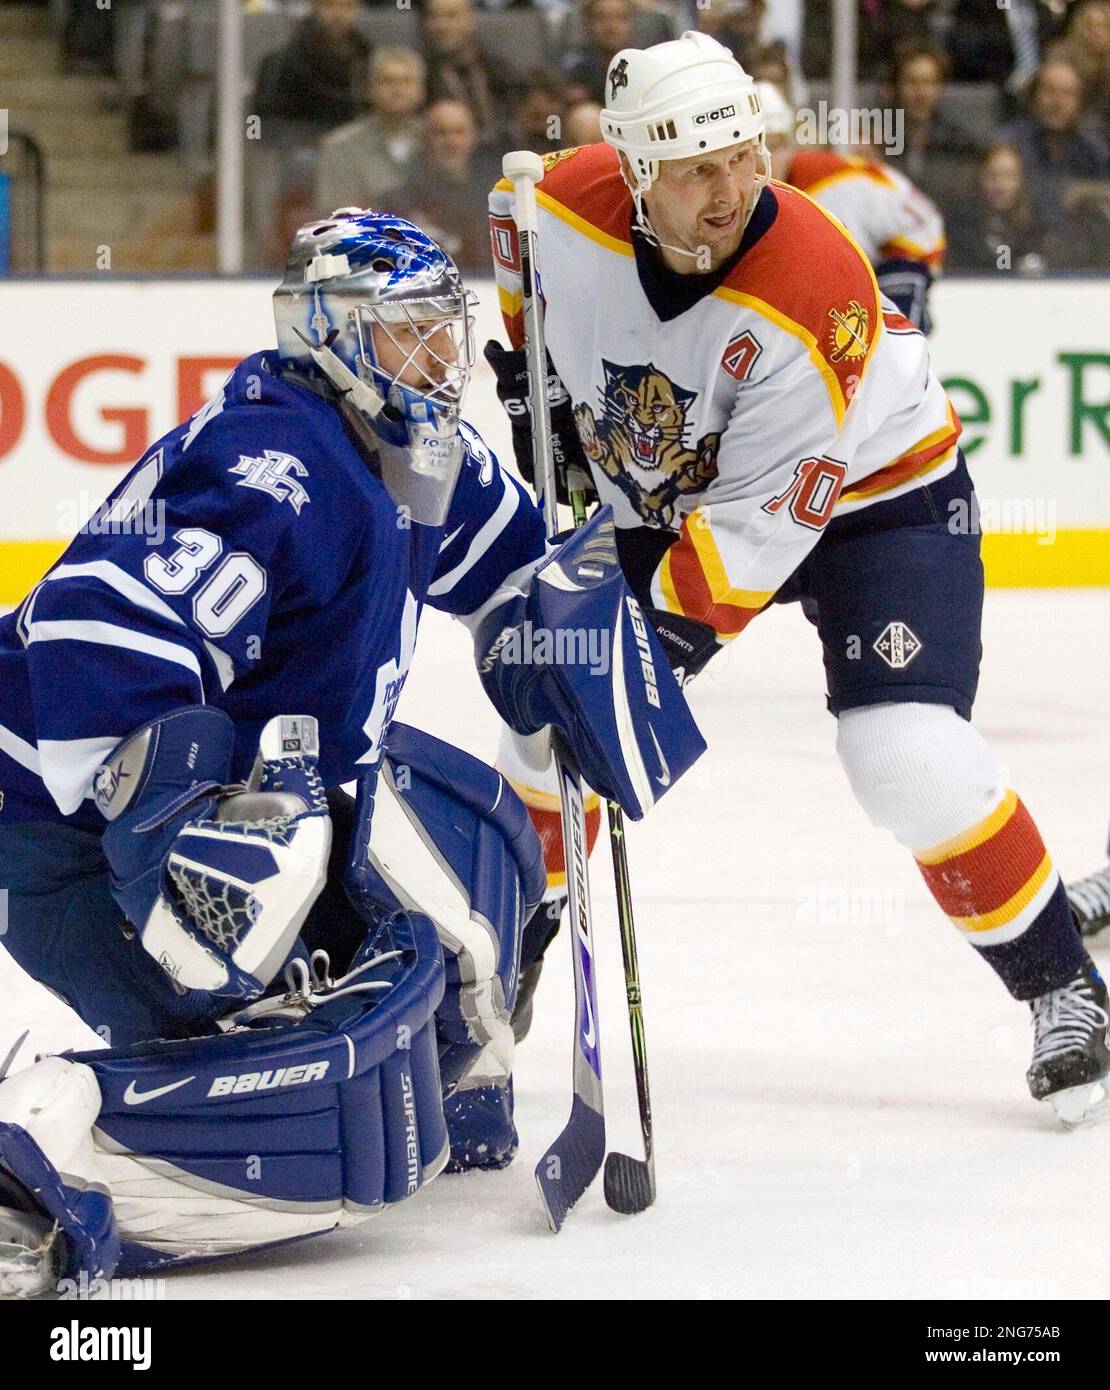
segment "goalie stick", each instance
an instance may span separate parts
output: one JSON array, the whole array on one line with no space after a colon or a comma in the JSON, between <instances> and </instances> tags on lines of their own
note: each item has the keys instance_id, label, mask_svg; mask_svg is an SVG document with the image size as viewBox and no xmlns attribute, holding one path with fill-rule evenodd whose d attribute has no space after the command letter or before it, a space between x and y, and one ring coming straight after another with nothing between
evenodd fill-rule
<instances>
[{"instance_id":1,"label":"goalie stick","mask_svg":"<svg viewBox=\"0 0 1110 1390\"><path fill-rule=\"evenodd\" d=\"M568 1212L596 1176L605 1155L605 1136L585 825L580 776L561 738L554 747L559 783L575 978L577 1028L574 1061L574 1095L569 1122L536 1168L536 1177L552 1229L558 1232ZM536 187L545 174L541 158L528 150L505 154L502 174L513 184L522 286L522 314L529 375L534 476L543 509L548 539L558 531L556 486L546 385L546 354L538 289ZM646 1156L643 1161L622 1153L611 1153L606 1163L604 1189L607 1203L615 1210L630 1214L643 1210L655 1200L655 1183L645 1045L622 811L610 801L608 813L640 1115ZM583 489L570 491L576 528L586 521Z\"/></svg>"},{"instance_id":2,"label":"goalie stick","mask_svg":"<svg viewBox=\"0 0 1110 1390\"><path fill-rule=\"evenodd\" d=\"M553 750L560 793L561 817L575 983L576 1017L572 1108L568 1122L536 1166L535 1175L551 1230L558 1232L570 1210L599 1173L605 1156L605 1130L588 871L586 822L579 770L563 738L553 733ZM545 348L536 274L535 248L537 230L535 184L543 178L542 159L528 150L506 153L501 169L513 186L520 258L525 346L528 354L534 476L549 541L558 531L555 477L546 387Z\"/></svg>"}]
</instances>

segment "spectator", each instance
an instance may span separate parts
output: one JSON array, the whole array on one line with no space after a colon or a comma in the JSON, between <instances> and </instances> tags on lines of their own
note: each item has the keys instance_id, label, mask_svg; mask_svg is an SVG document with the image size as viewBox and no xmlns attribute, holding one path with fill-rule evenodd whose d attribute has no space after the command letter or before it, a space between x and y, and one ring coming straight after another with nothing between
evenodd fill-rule
<instances>
[{"instance_id":1,"label":"spectator","mask_svg":"<svg viewBox=\"0 0 1110 1390\"><path fill-rule=\"evenodd\" d=\"M1079 72L1084 84L1083 120L1089 127L1105 133L1110 124L1110 0L1085 0L1073 10L1066 35L1051 46L1048 52L1049 58L1064 58Z\"/></svg>"},{"instance_id":2,"label":"spectator","mask_svg":"<svg viewBox=\"0 0 1110 1390\"><path fill-rule=\"evenodd\" d=\"M567 82L567 99L572 103L585 100L606 102L605 78L610 61L618 50L632 45L635 8L631 0L583 0L581 11L587 37L586 45L569 51L563 58L562 70Z\"/></svg>"},{"instance_id":3,"label":"spectator","mask_svg":"<svg viewBox=\"0 0 1110 1390\"><path fill-rule=\"evenodd\" d=\"M871 8L869 24L873 46L881 64L885 65L901 48L931 46L940 34L940 7L936 0L882 0Z\"/></svg>"},{"instance_id":4,"label":"spectator","mask_svg":"<svg viewBox=\"0 0 1110 1390\"><path fill-rule=\"evenodd\" d=\"M286 47L268 56L260 67L253 108L258 115L312 124L328 130L352 119L358 114L371 47L354 26L360 0L313 0L311 13L296 30Z\"/></svg>"},{"instance_id":5,"label":"spectator","mask_svg":"<svg viewBox=\"0 0 1110 1390\"><path fill-rule=\"evenodd\" d=\"M712 37L729 48L740 63L750 71L756 54L765 47L762 32L766 11L766 0L721 0L723 2L697 7L694 27Z\"/></svg>"},{"instance_id":6,"label":"spectator","mask_svg":"<svg viewBox=\"0 0 1110 1390\"><path fill-rule=\"evenodd\" d=\"M477 19L471 0L424 0L419 12L423 56L427 67L427 87L429 102L462 101L469 107L481 141L491 143L501 137L503 114L514 97L516 84L506 78L504 60L484 51L476 41Z\"/></svg>"},{"instance_id":7,"label":"spectator","mask_svg":"<svg viewBox=\"0 0 1110 1390\"><path fill-rule=\"evenodd\" d=\"M792 100L791 85L791 75L785 52L776 45L770 45L757 51L748 70L756 82L768 82L776 88L785 101L792 105L797 104Z\"/></svg>"},{"instance_id":8,"label":"spectator","mask_svg":"<svg viewBox=\"0 0 1110 1390\"><path fill-rule=\"evenodd\" d=\"M414 221L438 241L464 271L487 270L489 262L488 193L500 175L499 161L479 153L478 130L472 112L464 101L441 100L428 106L424 119L424 140L405 183L381 201L384 208Z\"/></svg>"},{"instance_id":9,"label":"spectator","mask_svg":"<svg viewBox=\"0 0 1110 1390\"><path fill-rule=\"evenodd\" d=\"M597 143L602 139L600 125L601 107L597 102L578 102L568 108L564 124L563 144L568 148Z\"/></svg>"},{"instance_id":10,"label":"spectator","mask_svg":"<svg viewBox=\"0 0 1110 1390\"><path fill-rule=\"evenodd\" d=\"M562 133L566 106L563 83L559 72L538 66L523 75L521 87L516 97L510 126L505 143L506 148L525 148L542 155L565 144Z\"/></svg>"},{"instance_id":11,"label":"spectator","mask_svg":"<svg viewBox=\"0 0 1110 1390\"><path fill-rule=\"evenodd\" d=\"M997 143L989 148L980 163L973 195L966 199L958 215L949 221L948 265L952 269L976 271L1016 270L1037 271L1043 268L1046 233L1019 153L1011 144Z\"/></svg>"},{"instance_id":12,"label":"spectator","mask_svg":"<svg viewBox=\"0 0 1110 1390\"><path fill-rule=\"evenodd\" d=\"M1098 138L1078 129L1082 112L1083 86L1081 76L1070 63L1059 58L1041 64L1030 90L1028 113L1002 129L999 137L1015 146L1021 156L1036 198L1050 227L1061 225L1070 185L1073 181L1104 179L1110 172L1106 148Z\"/></svg>"},{"instance_id":13,"label":"spectator","mask_svg":"<svg viewBox=\"0 0 1110 1390\"><path fill-rule=\"evenodd\" d=\"M795 108L805 105L808 99L808 89L800 71L793 66L782 42L777 41L757 49L751 57L748 70L757 82L765 81L775 86L786 101Z\"/></svg>"},{"instance_id":14,"label":"spectator","mask_svg":"<svg viewBox=\"0 0 1110 1390\"><path fill-rule=\"evenodd\" d=\"M423 59L413 50L402 46L378 49L371 65L366 94L370 113L329 133L321 142L316 188L318 209L323 213L344 206L372 207L383 194L403 183L421 139L422 129L419 114L425 102L425 73Z\"/></svg>"},{"instance_id":15,"label":"spectator","mask_svg":"<svg viewBox=\"0 0 1110 1390\"><path fill-rule=\"evenodd\" d=\"M960 81L993 83L1006 91L1011 111L1028 86L1049 42L1061 32L1066 4L1059 0L1010 0L1002 6L994 0L956 0L948 42L953 61L953 78Z\"/></svg>"},{"instance_id":16,"label":"spectator","mask_svg":"<svg viewBox=\"0 0 1110 1390\"><path fill-rule=\"evenodd\" d=\"M948 69L947 55L932 43L910 45L899 52L894 64L893 105L901 113L904 146L900 154L886 151L886 161L900 170L943 210L947 222L951 217L953 208L963 204L968 186L983 155L983 143L943 114L943 85Z\"/></svg>"},{"instance_id":17,"label":"spectator","mask_svg":"<svg viewBox=\"0 0 1110 1390\"><path fill-rule=\"evenodd\" d=\"M903 44L937 42L943 37L943 15L941 5L931 0L861 0L858 5L857 48L858 76L866 80L885 77L897 46ZM833 28L832 20L833 0L806 0L806 14L802 46L802 68L809 80L829 78ZM987 3L994 4L994 0L972 0L975 4Z\"/></svg>"}]
</instances>

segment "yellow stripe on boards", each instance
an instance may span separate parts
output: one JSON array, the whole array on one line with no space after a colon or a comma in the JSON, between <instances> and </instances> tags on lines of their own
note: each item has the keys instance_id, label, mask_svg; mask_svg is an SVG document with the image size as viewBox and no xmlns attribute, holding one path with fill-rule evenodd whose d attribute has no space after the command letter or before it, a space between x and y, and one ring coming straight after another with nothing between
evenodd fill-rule
<instances>
[{"instance_id":1,"label":"yellow stripe on boards","mask_svg":"<svg viewBox=\"0 0 1110 1390\"><path fill-rule=\"evenodd\" d=\"M987 587L1003 588L1086 587L1110 587L1110 529L1074 529L1058 531L1051 543L1040 544L1037 535L989 533L981 537ZM62 554L68 542L55 540L0 540L0 605L13 606L20 602ZM660 575L665 600L672 612L682 613L665 562Z\"/></svg>"},{"instance_id":2,"label":"yellow stripe on boards","mask_svg":"<svg viewBox=\"0 0 1110 1390\"><path fill-rule=\"evenodd\" d=\"M1016 588L1023 587L1091 587L1110 586L1110 529L1059 530L1052 539L1029 533L1012 534L986 533L982 536L982 554L988 587Z\"/></svg>"},{"instance_id":3,"label":"yellow stripe on boards","mask_svg":"<svg viewBox=\"0 0 1110 1390\"><path fill-rule=\"evenodd\" d=\"M0 541L0 604L11 606L18 604L59 558L67 547L68 541Z\"/></svg>"}]
</instances>

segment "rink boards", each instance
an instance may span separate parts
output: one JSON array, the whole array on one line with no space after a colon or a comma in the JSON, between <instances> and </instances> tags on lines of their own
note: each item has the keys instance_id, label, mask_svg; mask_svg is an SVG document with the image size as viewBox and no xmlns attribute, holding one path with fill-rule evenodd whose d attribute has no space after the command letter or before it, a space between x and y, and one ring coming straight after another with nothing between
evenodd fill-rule
<instances>
[{"instance_id":1,"label":"rink boards","mask_svg":"<svg viewBox=\"0 0 1110 1390\"><path fill-rule=\"evenodd\" d=\"M269 279L106 279L86 278L0 283L0 319L6 327L0 351L0 604L18 602L149 443L199 407L238 358L273 343ZM933 360L965 425L964 445L979 494L988 582L999 586L1110 585L1110 280L1004 280L943 281L934 291ZM496 400L492 375L480 353L466 413L503 460L511 458L507 422ZM477 343L502 332L493 282L474 281L479 297Z\"/></svg>"}]
</instances>

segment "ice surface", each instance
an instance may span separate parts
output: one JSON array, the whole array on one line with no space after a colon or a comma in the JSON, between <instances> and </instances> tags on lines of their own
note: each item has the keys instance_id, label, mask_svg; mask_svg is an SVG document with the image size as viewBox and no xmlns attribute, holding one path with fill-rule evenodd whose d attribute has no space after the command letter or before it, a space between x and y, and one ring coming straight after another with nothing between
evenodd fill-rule
<instances>
[{"instance_id":1,"label":"ice surface","mask_svg":"<svg viewBox=\"0 0 1110 1390\"><path fill-rule=\"evenodd\" d=\"M531 1169L569 1113L572 995L568 940L557 940L537 998L533 1033L519 1055L516 1077L521 1153L506 1172L440 1178L411 1202L361 1227L286 1251L168 1280L169 1298L479 1298L604 1297L1095 1298L1110 1288L1110 1256L1099 1215L1110 1183L1110 1126L1068 1133L1024 1089L1032 1036L1025 1008L1013 1003L928 899L911 859L857 809L835 757L817 640L795 607L761 616L692 693L711 752L629 838L656 1126L659 1203L643 1216L620 1217L604 1206L599 1178L556 1238L547 1232ZM987 599L984 672L976 719L1027 801L1065 877L1085 873L1101 860L1110 808L1110 595L1097 591L992 592ZM491 757L496 724L476 683L463 630L429 613L399 716ZM593 856L609 1142L636 1151L638 1132L610 872L605 845ZM84 1027L4 959L0 969L0 1057L26 1024L39 1051L89 1041Z\"/></svg>"}]
</instances>

